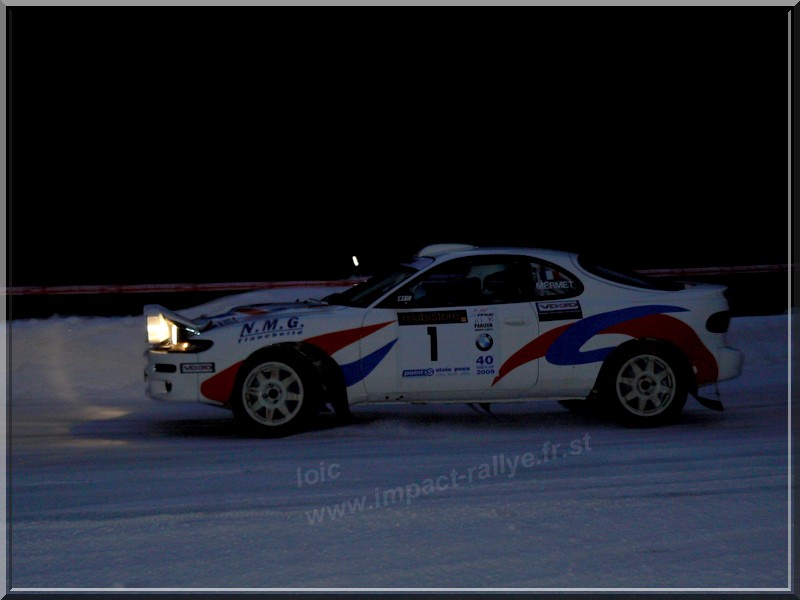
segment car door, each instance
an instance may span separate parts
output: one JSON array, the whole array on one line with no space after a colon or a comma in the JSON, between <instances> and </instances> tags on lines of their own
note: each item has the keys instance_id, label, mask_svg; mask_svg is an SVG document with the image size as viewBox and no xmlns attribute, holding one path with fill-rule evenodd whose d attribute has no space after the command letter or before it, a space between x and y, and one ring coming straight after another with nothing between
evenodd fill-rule
<instances>
[{"instance_id":1,"label":"car door","mask_svg":"<svg viewBox=\"0 0 800 600\"><path fill-rule=\"evenodd\" d=\"M386 362L382 376L368 378L365 382L368 396L374 401L414 400L483 399L513 395L535 386L538 373L538 362L528 363L508 377L498 378L499 366L538 334L538 323L528 290L533 288L532 275L524 260L517 256L481 255L451 259L421 274L388 296L366 315L364 326L391 321L396 345Z\"/></svg>"}]
</instances>

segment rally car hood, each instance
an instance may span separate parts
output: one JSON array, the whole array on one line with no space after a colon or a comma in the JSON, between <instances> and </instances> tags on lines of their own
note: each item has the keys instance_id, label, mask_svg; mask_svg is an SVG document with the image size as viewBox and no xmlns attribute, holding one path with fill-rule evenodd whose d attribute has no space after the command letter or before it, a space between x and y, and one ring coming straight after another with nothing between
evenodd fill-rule
<instances>
[{"instance_id":1,"label":"rally car hood","mask_svg":"<svg viewBox=\"0 0 800 600\"><path fill-rule=\"evenodd\" d=\"M322 301L309 301L300 302L278 303L266 303L242 305L231 309L223 313L211 316L204 315L193 320L195 325L199 327L202 332L218 327L260 319L267 315L278 317L288 317L335 313L345 309L345 306L330 305Z\"/></svg>"}]
</instances>

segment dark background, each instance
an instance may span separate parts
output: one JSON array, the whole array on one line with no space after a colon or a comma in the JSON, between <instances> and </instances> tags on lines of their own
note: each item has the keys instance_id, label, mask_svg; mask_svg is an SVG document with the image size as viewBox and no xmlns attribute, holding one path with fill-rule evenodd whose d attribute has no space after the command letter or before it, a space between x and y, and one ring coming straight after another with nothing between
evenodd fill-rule
<instances>
[{"instance_id":1,"label":"dark background","mask_svg":"<svg viewBox=\"0 0 800 600\"><path fill-rule=\"evenodd\" d=\"M540 246L598 253L636 269L787 263L787 9L783 7L601 7L407 10L210 7L9 7L8 12L9 70L9 143L8 284L12 286L336 279L354 274L350 255L359 255L362 275L435 242ZM774 284L785 298L785 275Z\"/></svg>"}]
</instances>

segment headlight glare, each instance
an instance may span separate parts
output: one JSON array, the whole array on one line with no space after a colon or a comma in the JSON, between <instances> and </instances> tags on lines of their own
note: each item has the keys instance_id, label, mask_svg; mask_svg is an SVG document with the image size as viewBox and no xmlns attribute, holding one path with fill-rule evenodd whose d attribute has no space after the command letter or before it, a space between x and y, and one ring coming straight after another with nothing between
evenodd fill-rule
<instances>
[{"instance_id":1,"label":"headlight glare","mask_svg":"<svg viewBox=\"0 0 800 600\"><path fill-rule=\"evenodd\" d=\"M213 341L200 338L201 334L198 328L193 324L183 319L178 315L174 315L156 305L145 305L145 311L148 343L152 348L160 351L193 353L205 351L213 345Z\"/></svg>"},{"instance_id":2,"label":"headlight glare","mask_svg":"<svg viewBox=\"0 0 800 600\"><path fill-rule=\"evenodd\" d=\"M147 316L147 324L148 342L151 344L160 344L168 340L173 336L177 336L176 328L160 314Z\"/></svg>"}]
</instances>

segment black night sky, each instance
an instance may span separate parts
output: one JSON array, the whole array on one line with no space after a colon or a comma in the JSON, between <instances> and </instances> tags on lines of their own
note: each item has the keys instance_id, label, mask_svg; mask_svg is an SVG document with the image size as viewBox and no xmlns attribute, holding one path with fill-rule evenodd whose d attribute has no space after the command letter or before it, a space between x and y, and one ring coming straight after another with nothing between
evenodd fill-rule
<instances>
[{"instance_id":1,"label":"black night sky","mask_svg":"<svg viewBox=\"0 0 800 600\"><path fill-rule=\"evenodd\" d=\"M10 7L9 14L9 285L38 285L250 281L340 277L352 274L351 254L358 254L367 273L380 262L405 258L426 243L446 241L590 250L621 259L635 268L787 262L787 11L786 7L527 8L395 10L267 7L57 8Z\"/></svg>"}]
</instances>

